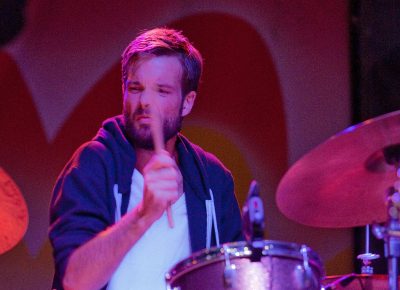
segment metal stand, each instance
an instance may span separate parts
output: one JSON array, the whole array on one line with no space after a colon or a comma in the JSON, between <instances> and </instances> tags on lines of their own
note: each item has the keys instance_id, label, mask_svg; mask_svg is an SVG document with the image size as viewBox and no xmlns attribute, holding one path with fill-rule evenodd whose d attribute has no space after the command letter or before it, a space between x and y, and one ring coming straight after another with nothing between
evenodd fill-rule
<instances>
[{"instance_id":1,"label":"metal stand","mask_svg":"<svg viewBox=\"0 0 400 290\"><path fill-rule=\"evenodd\" d=\"M398 281L397 276L398 270L397 261L397 257L391 257L393 258L388 258L388 263L389 281L389 289L393 290L397 290L398 288Z\"/></svg>"},{"instance_id":2,"label":"metal stand","mask_svg":"<svg viewBox=\"0 0 400 290\"><path fill-rule=\"evenodd\" d=\"M386 198L388 219L385 226L374 225L373 230L377 238L385 240L385 256L388 260L389 290L398 290L398 270L397 261L400 256L400 192L400 144L395 144L385 147L382 152L384 159L387 165L393 166L396 172L398 180L387 190L387 200Z\"/></svg>"},{"instance_id":3,"label":"metal stand","mask_svg":"<svg viewBox=\"0 0 400 290\"><path fill-rule=\"evenodd\" d=\"M370 253L370 249L369 245L370 239L370 225L366 225L365 234L365 253L358 255L357 258L358 259L362 260L363 264L361 268L361 274L365 274L372 275L373 273L373 268L371 265L371 261L379 258L381 256L377 254Z\"/></svg>"},{"instance_id":4,"label":"metal stand","mask_svg":"<svg viewBox=\"0 0 400 290\"><path fill-rule=\"evenodd\" d=\"M370 253L369 245L370 239L370 225L367 225L365 232L365 253L358 255L357 258L363 260L363 265L361 268L361 274L372 275L373 273L373 268L371 265L371 261L379 258L380 256L377 254ZM326 285L322 289L324 290L343 289L353 281L357 276L357 274L351 273L340 278Z\"/></svg>"},{"instance_id":5,"label":"metal stand","mask_svg":"<svg viewBox=\"0 0 400 290\"><path fill-rule=\"evenodd\" d=\"M389 220L387 228L388 232L385 239L385 254L388 259L388 265L389 285L390 289L398 289L398 270L397 261L400 256L400 224L399 220L400 202L400 197L399 188L391 187L388 192L387 204L388 208L388 216Z\"/></svg>"},{"instance_id":6,"label":"metal stand","mask_svg":"<svg viewBox=\"0 0 400 290\"><path fill-rule=\"evenodd\" d=\"M399 219L400 215L400 195L399 191L400 183L397 182L396 187L389 187L387 194L387 204L388 220L386 226L374 225L373 230L376 237L380 239L384 239L385 243L385 256L388 260L389 290L398 290L398 269L397 262L400 255L400 223Z\"/></svg>"}]
</instances>

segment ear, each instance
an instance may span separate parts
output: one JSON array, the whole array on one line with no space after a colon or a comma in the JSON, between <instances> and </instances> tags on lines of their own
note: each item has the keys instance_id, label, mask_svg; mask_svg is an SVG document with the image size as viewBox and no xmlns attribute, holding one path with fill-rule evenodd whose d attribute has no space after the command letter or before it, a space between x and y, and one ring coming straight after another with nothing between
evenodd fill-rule
<instances>
[{"instance_id":1,"label":"ear","mask_svg":"<svg viewBox=\"0 0 400 290\"><path fill-rule=\"evenodd\" d=\"M181 116L183 117L187 115L191 112L193 106L197 95L195 91L190 91L184 98L182 106L182 112Z\"/></svg>"}]
</instances>

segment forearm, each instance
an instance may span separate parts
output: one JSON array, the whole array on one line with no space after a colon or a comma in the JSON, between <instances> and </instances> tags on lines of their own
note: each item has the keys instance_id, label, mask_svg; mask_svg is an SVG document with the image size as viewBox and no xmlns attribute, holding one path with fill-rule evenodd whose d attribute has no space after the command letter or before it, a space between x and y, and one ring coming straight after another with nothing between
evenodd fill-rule
<instances>
[{"instance_id":1,"label":"forearm","mask_svg":"<svg viewBox=\"0 0 400 290\"><path fill-rule=\"evenodd\" d=\"M77 249L71 256L68 263L63 281L64 289L69 290L73 289L76 290L83 289L87 290L94 289L100 289L107 283L127 252L140 238L153 222L153 220L147 218L141 214L138 207L127 214L118 222L88 242Z\"/></svg>"}]
</instances>

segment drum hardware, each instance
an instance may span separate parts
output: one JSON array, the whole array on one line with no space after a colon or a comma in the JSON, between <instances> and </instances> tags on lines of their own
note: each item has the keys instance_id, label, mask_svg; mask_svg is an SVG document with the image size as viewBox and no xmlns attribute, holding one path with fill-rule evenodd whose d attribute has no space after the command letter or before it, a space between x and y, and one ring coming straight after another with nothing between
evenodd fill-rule
<instances>
[{"instance_id":1,"label":"drum hardware","mask_svg":"<svg viewBox=\"0 0 400 290\"><path fill-rule=\"evenodd\" d=\"M253 180L250 185L246 201L242 209L243 215L243 233L248 243L251 250L250 261L253 262L260 262L261 258L263 254L264 242L263 243L265 226L264 217L264 208L262 199L260 195L260 190L257 181Z\"/></svg>"},{"instance_id":2,"label":"drum hardware","mask_svg":"<svg viewBox=\"0 0 400 290\"><path fill-rule=\"evenodd\" d=\"M324 278L323 284L326 287L337 281L342 278L346 280L345 278L349 276L354 276L354 279L352 280L348 278L350 282L345 285L337 284L333 285L336 289L357 290L389 290L388 283L388 275L380 274L367 275L363 274L351 274L343 276L342 275L330 276Z\"/></svg>"},{"instance_id":3,"label":"drum hardware","mask_svg":"<svg viewBox=\"0 0 400 290\"><path fill-rule=\"evenodd\" d=\"M237 268L235 264L231 263L231 259L230 256L232 252L229 247L229 244L223 245L222 251L224 254L225 267L224 270L224 284L227 289L237 289L235 280L237 271ZM264 245L264 241L257 240L253 242L248 246L244 248L244 254L247 255L252 263L260 263L263 253ZM235 257L235 254L232 256Z\"/></svg>"},{"instance_id":4,"label":"drum hardware","mask_svg":"<svg viewBox=\"0 0 400 290\"><path fill-rule=\"evenodd\" d=\"M251 262L250 258L253 254L253 246L245 241L225 244L221 247L215 247L195 253L190 257L175 265L166 276L167 285L169 290L195 290L199 289L216 290L269 290L273 289L310 290L321 290L321 281L324 276L323 265L318 255L308 247L286 242L262 240L257 242L258 246L261 250L262 256L259 262Z\"/></svg>"},{"instance_id":5,"label":"drum hardware","mask_svg":"<svg viewBox=\"0 0 400 290\"><path fill-rule=\"evenodd\" d=\"M400 203L400 165L400 110L364 122L346 129L332 137L306 154L291 167L286 173L279 184L276 197L277 204L280 211L290 219L305 225L326 228L347 228L374 224L372 229L374 234L385 241L385 256L388 260L389 278L389 289L398 289L397 275L398 271L397 261L400 256L400 223L399 219ZM367 249L365 253L358 256L364 263L362 273L372 273L371 261L378 258ZM389 190L389 196L385 204L385 193ZM387 223L383 227L378 223Z\"/></svg>"},{"instance_id":6,"label":"drum hardware","mask_svg":"<svg viewBox=\"0 0 400 290\"><path fill-rule=\"evenodd\" d=\"M167 286L167 290L180 290L182 289L178 286L179 287L175 287L171 288L168 284Z\"/></svg>"},{"instance_id":7,"label":"drum hardware","mask_svg":"<svg viewBox=\"0 0 400 290\"><path fill-rule=\"evenodd\" d=\"M246 239L250 243L258 240L260 241L264 239L264 231L265 227L264 218L264 213L263 202L260 195L259 185L254 179L250 185L249 190L246 201L242 209L243 217L243 233ZM254 244L254 247L257 248L257 244Z\"/></svg>"},{"instance_id":8,"label":"drum hardware","mask_svg":"<svg viewBox=\"0 0 400 290\"><path fill-rule=\"evenodd\" d=\"M345 287L351 283L356 277L357 279L357 274L351 273L352 274L345 275L326 285L321 289L324 290L331 290L335 289L339 286L341 287Z\"/></svg>"},{"instance_id":9,"label":"drum hardware","mask_svg":"<svg viewBox=\"0 0 400 290\"><path fill-rule=\"evenodd\" d=\"M313 272L309 262L309 248L305 245L301 245L299 252L302 258L303 264L297 265L294 271L294 278L293 283L296 284L297 289L307 290L308 289L318 289L320 281L316 280ZM221 250L224 254L225 267L224 270L224 281L225 289L238 289L236 286L235 281L237 270L236 264L231 263L231 259L230 256L233 252L229 249L229 244L225 244ZM251 263L255 263L262 264L262 258L269 255L269 251L274 251L272 247L269 246L265 247L265 241L254 241L250 244L244 248L244 252L249 258ZM261 286L264 287L265 285Z\"/></svg>"},{"instance_id":10,"label":"drum hardware","mask_svg":"<svg viewBox=\"0 0 400 290\"><path fill-rule=\"evenodd\" d=\"M371 265L372 261L379 258L381 256L377 254L370 253L370 249L369 245L370 241L370 225L366 225L365 230L365 253L357 255L357 259L358 259L362 260L363 264L361 268L361 274L365 274L372 275L373 273L373 268Z\"/></svg>"},{"instance_id":11,"label":"drum hardware","mask_svg":"<svg viewBox=\"0 0 400 290\"><path fill-rule=\"evenodd\" d=\"M400 256L400 226L399 215L400 209L400 197L399 188L400 183L396 181L395 186L390 187L387 192L387 206L388 220L385 225L380 225L376 224L373 229L375 236L379 239L384 239L385 243L385 255L388 260L388 269L389 285L389 289L394 290L398 290L398 265L397 261ZM399 171L397 168L397 175L399 175Z\"/></svg>"},{"instance_id":12,"label":"drum hardware","mask_svg":"<svg viewBox=\"0 0 400 290\"><path fill-rule=\"evenodd\" d=\"M309 263L308 250L307 246L303 245L302 245L300 249L300 254L302 255L303 259L303 265L298 265L295 270L295 282L298 288L301 289L314 289L319 286L319 282L315 280L315 277L313 273Z\"/></svg>"},{"instance_id":13,"label":"drum hardware","mask_svg":"<svg viewBox=\"0 0 400 290\"><path fill-rule=\"evenodd\" d=\"M228 245L224 245L223 247L225 263L224 276L224 283L225 287L229 289L233 287L235 278L236 270L236 266L235 264L231 264L229 254L229 250Z\"/></svg>"}]
</instances>

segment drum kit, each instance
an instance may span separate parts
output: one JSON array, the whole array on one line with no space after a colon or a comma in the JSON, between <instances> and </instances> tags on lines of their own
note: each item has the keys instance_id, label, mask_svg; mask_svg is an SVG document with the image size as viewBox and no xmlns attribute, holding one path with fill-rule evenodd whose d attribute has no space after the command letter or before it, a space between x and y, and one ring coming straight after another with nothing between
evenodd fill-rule
<instances>
[{"instance_id":1,"label":"drum kit","mask_svg":"<svg viewBox=\"0 0 400 290\"><path fill-rule=\"evenodd\" d=\"M26 204L20 190L8 174L0 166L0 255L14 247L22 238L27 230L28 222L28 212Z\"/></svg>"},{"instance_id":2,"label":"drum kit","mask_svg":"<svg viewBox=\"0 0 400 290\"><path fill-rule=\"evenodd\" d=\"M290 219L308 226L327 228L345 228L366 226L366 253L357 256L364 264L360 274L351 274L342 276L324 277L323 265L317 253L305 245L279 241L263 240L259 230L263 227L263 214L257 194L257 186L252 184L243 212L244 216L244 231L247 241L225 244L221 246L201 251L179 263L165 276L169 290L207 289L211 290L234 289L249 290L280 289L326 289L398 289L398 274L397 261L400 255L400 110L367 121L347 129L332 137L305 155L288 170L279 184L276 197L277 204L281 212ZM372 261L380 256L369 253L369 236L370 224L375 237L385 240L385 253L388 263L388 275L373 275Z\"/></svg>"},{"instance_id":3,"label":"drum kit","mask_svg":"<svg viewBox=\"0 0 400 290\"><path fill-rule=\"evenodd\" d=\"M364 262L361 273L325 278L323 264L317 253L305 245L263 239L264 217L262 204L256 183L252 183L244 210L244 231L247 241L230 243L198 252L174 266L166 275L167 288L171 290L189 290L204 289L211 290L234 289L246 290L321 289L398 289L398 260L400 253L400 110L367 121L347 129L332 137L305 155L288 170L279 184L276 197L277 204L282 213L289 218L304 225L326 228L347 228L367 225L366 252L358 257ZM24 235L28 222L27 208L20 191L4 170L0 168L0 254L12 248ZM385 254L388 264L388 275L374 275L370 262L379 256L369 253L369 225L372 225L372 231L376 237L385 241Z\"/></svg>"}]
</instances>

